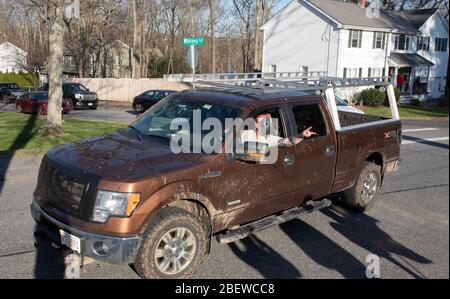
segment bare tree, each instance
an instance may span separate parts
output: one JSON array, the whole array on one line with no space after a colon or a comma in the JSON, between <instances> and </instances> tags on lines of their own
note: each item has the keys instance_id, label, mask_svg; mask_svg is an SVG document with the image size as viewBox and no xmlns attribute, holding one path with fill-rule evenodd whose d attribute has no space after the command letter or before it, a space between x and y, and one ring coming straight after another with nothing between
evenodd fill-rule
<instances>
[{"instance_id":1,"label":"bare tree","mask_svg":"<svg viewBox=\"0 0 450 299\"><path fill-rule=\"evenodd\" d=\"M211 46L211 73L216 73L216 29L215 31L216 23L216 14L217 4L216 0L208 0L210 15L209 20L210 18L210 26Z\"/></svg>"}]
</instances>

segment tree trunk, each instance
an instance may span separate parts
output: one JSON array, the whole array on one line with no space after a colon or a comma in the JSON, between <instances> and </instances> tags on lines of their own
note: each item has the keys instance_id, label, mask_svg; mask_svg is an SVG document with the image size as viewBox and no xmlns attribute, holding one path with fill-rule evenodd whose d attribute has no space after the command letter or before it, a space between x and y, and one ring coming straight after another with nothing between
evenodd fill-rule
<instances>
[{"instance_id":1,"label":"tree trunk","mask_svg":"<svg viewBox=\"0 0 450 299\"><path fill-rule=\"evenodd\" d=\"M133 78L139 79L141 78L143 66L142 67L143 44L144 39L143 36L144 23L143 12L143 5L142 0L133 0L133 9L134 25L133 46L134 50L133 63Z\"/></svg>"},{"instance_id":2,"label":"tree trunk","mask_svg":"<svg viewBox=\"0 0 450 299\"><path fill-rule=\"evenodd\" d=\"M255 23L255 42L254 63L254 71L261 71L262 66L261 65L261 33L260 29L262 16L262 1L264 0L256 0Z\"/></svg>"},{"instance_id":3,"label":"tree trunk","mask_svg":"<svg viewBox=\"0 0 450 299\"><path fill-rule=\"evenodd\" d=\"M210 10L210 19L211 39L211 73L216 73L216 38L215 29L216 17L215 12L217 8L216 1L217 0L209 0L208 2Z\"/></svg>"},{"instance_id":4,"label":"tree trunk","mask_svg":"<svg viewBox=\"0 0 450 299\"><path fill-rule=\"evenodd\" d=\"M50 28L49 45L49 94L48 107L47 126L46 135L59 135L63 133L62 124L62 99L63 95L62 88L63 62L64 32L64 24L63 20L64 14L64 10L62 5L57 5L55 8L55 19Z\"/></svg>"}]
</instances>

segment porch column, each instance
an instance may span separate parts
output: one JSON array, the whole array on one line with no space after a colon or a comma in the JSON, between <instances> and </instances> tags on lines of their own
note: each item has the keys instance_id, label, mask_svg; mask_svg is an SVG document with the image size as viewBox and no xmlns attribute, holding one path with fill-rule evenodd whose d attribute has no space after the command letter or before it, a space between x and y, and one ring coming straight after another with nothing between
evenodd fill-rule
<instances>
[{"instance_id":1,"label":"porch column","mask_svg":"<svg viewBox=\"0 0 450 299\"><path fill-rule=\"evenodd\" d=\"M398 66L397 68L395 65L393 74L392 79L392 84L393 84L395 88L397 88L397 84L398 70Z\"/></svg>"},{"instance_id":2,"label":"porch column","mask_svg":"<svg viewBox=\"0 0 450 299\"><path fill-rule=\"evenodd\" d=\"M431 91L430 86L431 86L430 82L431 74L431 66L428 66L427 71L427 90L426 90L428 94L428 96L431 95Z\"/></svg>"},{"instance_id":3,"label":"porch column","mask_svg":"<svg viewBox=\"0 0 450 299\"><path fill-rule=\"evenodd\" d=\"M413 94L413 87L416 75L417 75L417 67L413 66L412 68L411 66L411 71L410 75L408 88L407 93L411 95Z\"/></svg>"}]
</instances>

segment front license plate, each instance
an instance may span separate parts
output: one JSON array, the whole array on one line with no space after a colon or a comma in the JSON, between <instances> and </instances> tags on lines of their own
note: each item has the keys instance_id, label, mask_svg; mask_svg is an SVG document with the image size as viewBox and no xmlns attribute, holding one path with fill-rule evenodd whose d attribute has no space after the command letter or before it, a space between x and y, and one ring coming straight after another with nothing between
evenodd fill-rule
<instances>
[{"instance_id":1,"label":"front license plate","mask_svg":"<svg viewBox=\"0 0 450 299\"><path fill-rule=\"evenodd\" d=\"M66 232L62 230L60 230L61 242L64 245L76 252L81 253L81 242L80 238L77 237Z\"/></svg>"},{"instance_id":2,"label":"front license plate","mask_svg":"<svg viewBox=\"0 0 450 299\"><path fill-rule=\"evenodd\" d=\"M93 106L93 103L88 103L88 106Z\"/></svg>"}]
</instances>

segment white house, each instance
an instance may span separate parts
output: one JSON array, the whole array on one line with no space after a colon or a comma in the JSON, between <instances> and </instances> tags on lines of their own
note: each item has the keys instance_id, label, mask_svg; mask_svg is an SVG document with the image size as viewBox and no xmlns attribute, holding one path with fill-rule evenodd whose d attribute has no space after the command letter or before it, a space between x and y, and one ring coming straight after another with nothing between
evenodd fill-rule
<instances>
[{"instance_id":1,"label":"white house","mask_svg":"<svg viewBox=\"0 0 450 299\"><path fill-rule=\"evenodd\" d=\"M27 63L27 52L26 52L9 42L4 43L0 44L0 72L7 73L15 73L24 71Z\"/></svg>"},{"instance_id":2,"label":"white house","mask_svg":"<svg viewBox=\"0 0 450 299\"><path fill-rule=\"evenodd\" d=\"M263 72L293 72L326 71L329 76L344 77L374 77L389 76L394 84L401 83L402 79L406 82L400 86L404 94L416 96L421 99L441 96L445 91L448 66L448 42L449 32L448 25L439 10L431 9L400 11L376 10L367 8L363 0L359 4L336 0L293 0L260 28L264 31Z\"/></svg>"}]
</instances>

